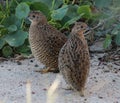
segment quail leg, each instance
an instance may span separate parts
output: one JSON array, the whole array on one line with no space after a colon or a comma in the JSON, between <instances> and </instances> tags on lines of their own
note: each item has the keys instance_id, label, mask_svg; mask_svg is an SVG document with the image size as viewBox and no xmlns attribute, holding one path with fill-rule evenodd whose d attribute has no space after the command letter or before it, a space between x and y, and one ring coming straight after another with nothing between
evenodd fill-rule
<instances>
[{"instance_id":1,"label":"quail leg","mask_svg":"<svg viewBox=\"0 0 120 103\"><path fill-rule=\"evenodd\" d=\"M80 91L80 96L83 97L85 96L84 92L84 88L83 87Z\"/></svg>"},{"instance_id":2,"label":"quail leg","mask_svg":"<svg viewBox=\"0 0 120 103\"><path fill-rule=\"evenodd\" d=\"M48 68L45 68L41 70L36 70L36 72L39 72L43 74L46 73L51 72L55 73L59 73L59 70L51 69L50 67L46 67Z\"/></svg>"}]
</instances>

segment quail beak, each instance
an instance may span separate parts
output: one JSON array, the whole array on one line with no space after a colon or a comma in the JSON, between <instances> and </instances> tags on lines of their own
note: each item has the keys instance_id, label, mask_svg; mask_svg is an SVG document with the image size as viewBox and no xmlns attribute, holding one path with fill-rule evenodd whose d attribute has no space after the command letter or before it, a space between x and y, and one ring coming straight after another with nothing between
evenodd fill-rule
<instances>
[{"instance_id":1,"label":"quail beak","mask_svg":"<svg viewBox=\"0 0 120 103\"><path fill-rule=\"evenodd\" d=\"M90 33L91 32L91 28L87 27L85 31L84 30L84 35L86 35Z\"/></svg>"},{"instance_id":2,"label":"quail beak","mask_svg":"<svg viewBox=\"0 0 120 103\"><path fill-rule=\"evenodd\" d=\"M29 14L25 19L29 20L30 18Z\"/></svg>"},{"instance_id":3,"label":"quail beak","mask_svg":"<svg viewBox=\"0 0 120 103\"><path fill-rule=\"evenodd\" d=\"M26 20L30 21L31 22L32 22L29 15L28 16L27 18L26 16Z\"/></svg>"}]
</instances>

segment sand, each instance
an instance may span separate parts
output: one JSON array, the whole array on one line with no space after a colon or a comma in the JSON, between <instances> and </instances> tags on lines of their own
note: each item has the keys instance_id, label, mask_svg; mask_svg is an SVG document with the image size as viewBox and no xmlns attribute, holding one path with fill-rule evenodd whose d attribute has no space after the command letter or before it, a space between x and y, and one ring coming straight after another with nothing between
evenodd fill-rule
<instances>
[{"instance_id":1,"label":"sand","mask_svg":"<svg viewBox=\"0 0 120 103\"><path fill-rule=\"evenodd\" d=\"M67 86L64 80L60 74L50 73L42 74L38 72L35 72L35 70L39 70L45 66L38 62L33 58L31 59L26 59L19 62L12 61L8 60L9 61L0 62L0 103L120 103L120 67L116 65L113 63L103 63L99 65L99 61L98 59L99 55L94 55L91 59L91 65L90 72L86 86L85 95L85 97L80 97L79 93L76 92L72 90L64 90Z\"/></svg>"}]
</instances>

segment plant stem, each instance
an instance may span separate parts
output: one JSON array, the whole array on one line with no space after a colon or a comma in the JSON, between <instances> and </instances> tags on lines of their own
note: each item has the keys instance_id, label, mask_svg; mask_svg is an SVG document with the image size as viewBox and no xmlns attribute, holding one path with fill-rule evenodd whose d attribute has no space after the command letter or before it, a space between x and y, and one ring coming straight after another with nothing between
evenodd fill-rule
<instances>
[{"instance_id":1,"label":"plant stem","mask_svg":"<svg viewBox=\"0 0 120 103\"><path fill-rule=\"evenodd\" d=\"M10 1L6 0L6 9L10 8L9 7L9 3L8 2Z\"/></svg>"},{"instance_id":2,"label":"plant stem","mask_svg":"<svg viewBox=\"0 0 120 103\"><path fill-rule=\"evenodd\" d=\"M10 1L6 0L6 15L8 18L9 14L9 2Z\"/></svg>"},{"instance_id":3,"label":"plant stem","mask_svg":"<svg viewBox=\"0 0 120 103\"><path fill-rule=\"evenodd\" d=\"M23 28L24 20L23 18L22 20L21 27L20 26L21 30Z\"/></svg>"},{"instance_id":4,"label":"plant stem","mask_svg":"<svg viewBox=\"0 0 120 103\"><path fill-rule=\"evenodd\" d=\"M19 2L16 0L14 0L18 6Z\"/></svg>"},{"instance_id":5,"label":"plant stem","mask_svg":"<svg viewBox=\"0 0 120 103\"><path fill-rule=\"evenodd\" d=\"M52 5L51 10L53 10L55 4L55 0L52 0Z\"/></svg>"},{"instance_id":6,"label":"plant stem","mask_svg":"<svg viewBox=\"0 0 120 103\"><path fill-rule=\"evenodd\" d=\"M3 16L2 21L1 19L0 24L2 24L3 20L4 22L5 16Z\"/></svg>"}]
</instances>

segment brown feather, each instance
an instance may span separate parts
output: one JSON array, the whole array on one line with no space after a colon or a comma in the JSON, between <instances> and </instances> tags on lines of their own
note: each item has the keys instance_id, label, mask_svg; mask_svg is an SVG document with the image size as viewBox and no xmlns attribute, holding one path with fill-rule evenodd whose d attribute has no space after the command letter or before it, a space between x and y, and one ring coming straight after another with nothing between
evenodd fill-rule
<instances>
[{"instance_id":1,"label":"brown feather","mask_svg":"<svg viewBox=\"0 0 120 103\"><path fill-rule=\"evenodd\" d=\"M67 41L67 37L55 28L47 23L47 19L46 18L42 13L34 11L29 14L29 17L32 22L30 26L29 33L29 40L32 52L35 57L35 58L48 67L53 69L53 68L58 70L58 55L61 48L65 43ZM36 16L35 17L35 18L32 17Z\"/></svg>"},{"instance_id":2,"label":"brown feather","mask_svg":"<svg viewBox=\"0 0 120 103\"><path fill-rule=\"evenodd\" d=\"M89 53L87 43L85 39L84 34L83 34L85 30L87 27L88 26L84 23L78 23L73 27L70 38L67 41L62 48L59 54L59 68L62 75L66 82L72 86L72 88L78 91L83 92L88 75L89 71L90 65ZM82 25L82 29L81 27Z\"/></svg>"}]
</instances>

